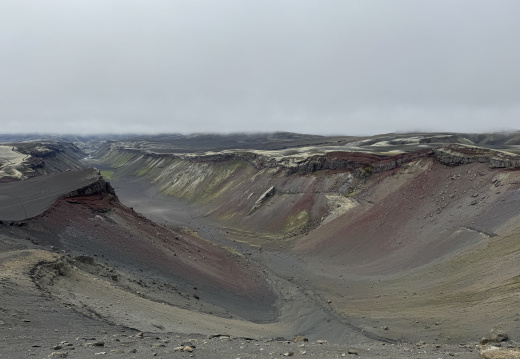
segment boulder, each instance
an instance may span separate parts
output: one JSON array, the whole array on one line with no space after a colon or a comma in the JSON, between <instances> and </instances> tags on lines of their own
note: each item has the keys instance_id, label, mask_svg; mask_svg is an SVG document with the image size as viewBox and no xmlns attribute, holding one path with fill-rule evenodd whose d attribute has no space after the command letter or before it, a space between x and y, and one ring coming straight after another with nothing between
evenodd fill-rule
<instances>
[{"instance_id":1,"label":"boulder","mask_svg":"<svg viewBox=\"0 0 520 359\"><path fill-rule=\"evenodd\" d=\"M508 339L508 335L503 330L499 329L493 329L489 334L485 336L480 340L480 344L485 345L483 344L492 343L498 343L504 341Z\"/></svg>"},{"instance_id":2,"label":"boulder","mask_svg":"<svg viewBox=\"0 0 520 359\"><path fill-rule=\"evenodd\" d=\"M483 359L520 359L520 350L516 349L502 349L497 347L491 346L486 346L480 349L480 357Z\"/></svg>"}]
</instances>

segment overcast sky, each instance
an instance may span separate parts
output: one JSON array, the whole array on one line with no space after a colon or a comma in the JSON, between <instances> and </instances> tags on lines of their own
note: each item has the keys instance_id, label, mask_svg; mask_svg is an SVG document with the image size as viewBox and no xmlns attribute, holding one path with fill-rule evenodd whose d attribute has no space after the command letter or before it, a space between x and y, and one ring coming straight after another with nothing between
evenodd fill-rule
<instances>
[{"instance_id":1,"label":"overcast sky","mask_svg":"<svg viewBox=\"0 0 520 359\"><path fill-rule=\"evenodd\" d=\"M520 129L520 1L438 0L381 1L359 0L140 0L0 0L0 133L38 132L71 133L136 132L184 132L289 131L302 133L355 135L417 130L473 132Z\"/></svg>"}]
</instances>

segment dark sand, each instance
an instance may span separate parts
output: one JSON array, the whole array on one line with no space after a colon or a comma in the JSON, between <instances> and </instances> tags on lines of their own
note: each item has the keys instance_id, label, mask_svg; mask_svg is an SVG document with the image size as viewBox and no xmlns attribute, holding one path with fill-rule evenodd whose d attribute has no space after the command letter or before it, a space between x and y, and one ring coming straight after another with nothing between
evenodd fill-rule
<instances>
[{"instance_id":1,"label":"dark sand","mask_svg":"<svg viewBox=\"0 0 520 359\"><path fill-rule=\"evenodd\" d=\"M47 209L60 197L67 194L72 191L85 187L99 180L100 176L97 170L91 168L80 171L69 171L51 175L37 177L26 180L0 184L0 219L5 221L22 220L36 216L42 213Z\"/></svg>"}]
</instances>

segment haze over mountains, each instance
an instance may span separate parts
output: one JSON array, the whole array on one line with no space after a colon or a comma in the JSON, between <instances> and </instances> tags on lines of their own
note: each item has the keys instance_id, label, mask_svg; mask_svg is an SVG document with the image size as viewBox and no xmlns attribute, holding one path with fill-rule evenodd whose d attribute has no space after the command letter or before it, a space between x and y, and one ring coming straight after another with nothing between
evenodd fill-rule
<instances>
[{"instance_id":1,"label":"haze over mountains","mask_svg":"<svg viewBox=\"0 0 520 359\"><path fill-rule=\"evenodd\" d=\"M495 333L507 333L509 339L498 352L514 351L520 340L519 286L520 214L520 133L463 134L459 133L401 133L364 137L342 136L331 137L281 132L277 133L103 136L73 136L1 135L0 140L0 280L3 296L0 349L10 357L45 356L64 350L69 357L86 358L102 351L113 357L142 357L146 355L184 357L187 351L204 358L236 357L258 358L272 355L332 357L357 354L361 357L477 357L479 340L486 335L490 341L507 339ZM50 327L45 338L38 334Z\"/></svg>"}]
</instances>

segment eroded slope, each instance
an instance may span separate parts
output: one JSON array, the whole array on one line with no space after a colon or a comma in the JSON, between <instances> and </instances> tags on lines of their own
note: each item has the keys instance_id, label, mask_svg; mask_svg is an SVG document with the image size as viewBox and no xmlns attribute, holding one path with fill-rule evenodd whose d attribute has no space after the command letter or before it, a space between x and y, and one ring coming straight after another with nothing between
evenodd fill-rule
<instances>
[{"instance_id":1,"label":"eroded slope","mask_svg":"<svg viewBox=\"0 0 520 359\"><path fill-rule=\"evenodd\" d=\"M115 146L101 160L115 170L116 176L131 176L143 178L165 195L188 200L197 208L229 229L232 238L269 249L264 255L265 264L283 277L289 278L304 286L311 285L327 306L341 314L366 331L395 339L414 340L421 337L439 341L469 340L486 332L492 327L503 326L520 336L511 308L518 306L515 246L511 247L517 238L520 209L520 185L519 158L514 154L467 145L449 144L441 147L395 155L333 151L315 155L298 152L287 157L276 153L238 151L200 155L157 154ZM280 246L291 248L296 259L276 259ZM504 260L510 270L496 270ZM492 302L500 303L500 308L490 306Z\"/></svg>"},{"instance_id":2,"label":"eroded slope","mask_svg":"<svg viewBox=\"0 0 520 359\"><path fill-rule=\"evenodd\" d=\"M179 295L184 296L186 300L179 302L198 307L200 302L206 301L209 308L221 315L235 315L258 321L268 321L273 319L275 315L273 306L275 298L271 293L267 285L257 273L258 269L246 260L198 237L196 233L187 230L167 228L152 222L120 204L114 194L104 190L96 190L87 194L81 193L58 200L51 209L31 220L26 222L25 226L17 229L43 245L50 245L70 252L92 256L105 263L131 271L144 272L149 284L143 284L143 293L160 293L160 287L167 283L180 286L176 295L168 299L167 291L160 296L165 303L174 304Z\"/></svg>"}]
</instances>

